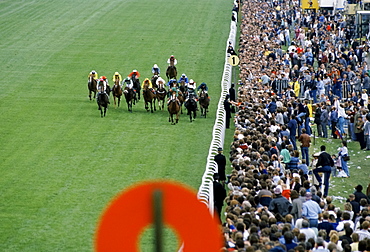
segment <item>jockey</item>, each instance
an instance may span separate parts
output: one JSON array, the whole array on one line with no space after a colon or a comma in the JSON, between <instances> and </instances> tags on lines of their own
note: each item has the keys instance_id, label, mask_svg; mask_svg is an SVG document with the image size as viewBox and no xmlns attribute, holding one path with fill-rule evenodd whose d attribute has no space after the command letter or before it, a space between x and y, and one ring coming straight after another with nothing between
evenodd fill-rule
<instances>
[{"instance_id":1,"label":"jockey","mask_svg":"<svg viewBox=\"0 0 370 252\"><path fill-rule=\"evenodd\" d=\"M134 88L133 87L133 83L132 80L128 77L124 80L124 84L125 83L127 88L130 89Z\"/></svg>"},{"instance_id":2,"label":"jockey","mask_svg":"<svg viewBox=\"0 0 370 252\"><path fill-rule=\"evenodd\" d=\"M169 91L169 96L168 100L167 105L169 105L170 101L174 99L179 105L180 107L181 105L181 104L178 98L178 91L177 87L173 86L175 87L172 87Z\"/></svg>"},{"instance_id":3,"label":"jockey","mask_svg":"<svg viewBox=\"0 0 370 252\"><path fill-rule=\"evenodd\" d=\"M161 89L165 89L165 80L163 78L159 77L158 78L156 82L158 87L157 91L158 90Z\"/></svg>"},{"instance_id":4,"label":"jockey","mask_svg":"<svg viewBox=\"0 0 370 252\"><path fill-rule=\"evenodd\" d=\"M185 73L183 73L180 78L179 81L180 83L183 79L187 85L188 81L189 83L187 76L186 77Z\"/></svg>"},{"instance_id":5,"label":"jockey","mask_svg":"<svg viewBox=\"0 0 370 252\"><path fill-rule=\"evenodd\" d=\"M208 97L208 87L206 83L202 82L197 88L198 94L199 95L201 91L205 91L205 92L207 95Z\"/></svg>"},{"instance_id":6,"label":"jockey","mask_svg":"<svg viewBox=\"0 0 370 252\"><path fill-rule=\"evenodd\" d=\"M98 80L97 87L98 93L97 98L97 102L99 102L100 93L101 94L105 94L108 98L108 104L109 102L109 96L106 91L107 87L107 83L105 82L103 78L102 78Z\"/></svg>"},{"instance_id":7,"label":"jockey","mask_svg":"<svg viewBox=\"0 0 370 252\"><path fill-rule=\"evenodd\" d=\"M196 93L195 90L196 83L191 79L189 82L188 86L187 95L186 93L186 98L185 102L186 102L190 99L188 98L193 98L196 102L198 98Z\"/></svg>"},{"instance_id":8,"label":"jockey","mask_svg":"<svg viewBox=\"0 0 370 252\"><path fill-rule=\"evenodd\" d=\"M132 79L134 78L138 79L140 77L140 73L135 69L127 76Z\"/></svg>"},{"instance_id":9,"label":"jockey","mask_svg":"<svg viewBox=\"0 0 370 252\"><path fill-rule=\"evenodd\" d=\"M110 86L108 82L108 80L106 76L102 76L101 78L105 83L105 91L108 95L108 97L111 90Z\"/></svg>"},{"instance_id":10,"label":"jockey","mask_svg":"<svg viewBox=\"0 0 370 252\"><path fill-rule=\"evenodd\" d=\"M141 88L144 89L144 84L148 83L148 88L151 89L152 89L152 85L151 80L150 80L147 78L146 77L142 83Z\"/></svg>"},{"instance_id":11,"label":"jockey","mask_svg":"<svg viewBox=\"0 0 370 252\"><path fill-rule=\"evenodd\" d=\"M187 89L192 88L194 90L195 90L196 84L191 78L190 81L187 83L186 83L185 87L186 85Z\"/></svg>"},{"instance_id":12,"label":"jockey","mask_svg":"<svg viewBox=\"0 0 370 252\"><path fill-rule=\"evenodd\" d=\"M171 55L169 59L168 58L167 62L170 66L174 66L177 65L177 61L174 56L175 55Z\"/></svg>"},{"instance_id":13,"label":"jockey","mask_svg":"<svg viewBox=\"0 0 370 252\"><path fill-rule=\"evenodd\" d=\"M107 84L104 80L103 78L102 78L98 80L97 87L98 93L106 93Z\"/></svg>"},{"instance_id":14,"label":"jockey","mask_svg":"<svg viewBox=\"0 0 370 252\"><path fill-rule=\"evenodd\" d=\"M154 64L152 68L152 71L153 75L159 75L160 73L160 69L157 64Z\"/></svg>"},{"instance_id":15,"label":"jockey","mask_svg":"<svg viewBox=\"0 0 370 252\"><path fill-rule=\"evenodd\" d=\"M121 75L117 72L115 72L115 75L114 73L112 80L113 78L113 83L115 83L115 80L118 79L119 80L119 84L121 84L122 80L122 79Z\"/></svg>"},{"instance_id":16,"label":"jockey","mask_svg":"<svg viewBox=\"0 0 370 252\"><path fill-rule=\"evenodd\" d=\"M93 75L93 78L96 80L98 80L98 75L96 71L94 70L92 70L89 74L88 78L89 77L91 76L89 75Z\"/></svg>"},{"instance_id":17,"label":"jockey","mask_svg":"<svg viewBox=\"0 0 370 252\"><path fill-rule=\"evenodd\" d=\"M172 88L173 86L177 86L177 82L176 79L170 79L167 85L168 86L170 87L168 88Z\"/></svg>"}]
</instances>

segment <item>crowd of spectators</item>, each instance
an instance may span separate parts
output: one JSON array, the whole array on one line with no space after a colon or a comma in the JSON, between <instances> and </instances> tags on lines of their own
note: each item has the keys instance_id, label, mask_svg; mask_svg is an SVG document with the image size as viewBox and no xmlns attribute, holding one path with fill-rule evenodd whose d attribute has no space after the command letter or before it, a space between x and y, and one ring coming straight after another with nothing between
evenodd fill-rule
<instances>
[{"instance_id":1,"label":"crowd of spectators","mask_svg":"<svg viewBox=\"0 0 370 252\"><path fill-rule=\"evenodd\" d=\"M313 133L312 125L316 124L318 137L330 138L327 129L331 128L331 138L343 137L360 143L360 150L370 150L369 134L370 130L368 99L370 88L370 81L367 66L368 41L357 40L354 31L348 26L344 17L338 14L309 11L303 12L294 1L276 1L252 0L241 3L241 16L239 50L240 66L240 80L238 84L236 101L229 104L238 107L234 118L235 132L230 151L230 159L233 169L226 180L218 181L219 175L215 176L217 185L223 184L230 190L225 200L225 210L218 204L215 208L220 212L224 210L225 220L222 225L225 242L225 251L300 252L308 251L333 252L370 251L370 198L362 192L363 187L359 184L349 196L345 205L335 205L328 191L328 185L322 190L321 184L314 175L309 174L309 166L316 168L320 166L320 154L326 150L322 145L322 152L309 155L308 151ZM344 139L339 150L338 157L332 156L335 165L344 169L348 154L347 143ZM297 145L297 139L301 144L299 149ZM347 168L344 175L350 175ZM237 21L233 15L233 21Z\"/></svg>"}]
</instances>

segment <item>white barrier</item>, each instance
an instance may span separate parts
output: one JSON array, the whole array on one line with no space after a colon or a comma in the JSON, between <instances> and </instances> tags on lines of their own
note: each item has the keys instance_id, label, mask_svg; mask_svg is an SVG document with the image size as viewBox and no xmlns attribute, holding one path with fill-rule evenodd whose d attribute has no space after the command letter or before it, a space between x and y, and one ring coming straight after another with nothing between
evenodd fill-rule
<instances>
[{"instance_id":1,"label":"white barrier","mask_svg":"<svg viewBox=\"0 0 370 252\"><path fill-rule=\"evenodd\" d=\"M230 55L227 52L228 47L230 42L235 49L235 42L237 30L237 23L231 20L229 37L226 44L225 57L224 69L222 78L221 83L221 93L217 108L215 123L213 128L212 139L210 146L208 155L207 160L206 168L202 178L202 182L199 188L198 193L198 200L207 205L212 216L214 212L213 195L213 174L219 171L216 163L214 160L214 156L218 153L217 150L219 147L223 147L224 143L225 127L225 112L223 102L228 91L231 85L232 71L232 66L229 64L228 59ZM237 13L233 12L235 16L237 21Z\"/></svg>"}]
</instances>

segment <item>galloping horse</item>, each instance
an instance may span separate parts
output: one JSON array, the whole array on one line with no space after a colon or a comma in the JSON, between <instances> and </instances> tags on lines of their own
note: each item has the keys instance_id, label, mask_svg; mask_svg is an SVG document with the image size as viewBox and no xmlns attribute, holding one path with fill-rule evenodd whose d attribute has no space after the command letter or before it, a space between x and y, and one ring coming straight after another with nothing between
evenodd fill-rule
<instances>
[{"instance_id":1,"label":"galloping horse","mask_svg":"<svg viewBox=\"0 0 370 252\"><path fill-rule=\"evenodd\" d=\"M121 98L123 92L121 86L119 82L119 79L117 79L116 78L115 83L112 89L112 93L114 98L114 105L116 109L116 97L118 100L118 107L120 106L120 102Z\"/></svg>"},{"instance_id":2,"label":"galloping horse","mask_svg":"<svg viewBox=\"0 0 370 252\"><path fill-rule=\"evenodd\" d=\"M135 76L132 76L133 88L135 89L138 96L137 98L135 95L135 99L136 101L140 100L140 95L141 87L139 79Z\"/></svg>"},{"instance_id":3,"label":"galloping horse","mask_svg":"<svg viewBox=\"0 0 370 252\"><path fill-rule=\"evenodd\" d=\"M147 82L145 82L143 86L143 93L145 104L145 108L149 113L149 108L148 103L150 103L150 110L152 114L153 112L153 102L154 104L154 111L156 111L155 103L156 95L153 91L154 91L153 89L149 88L149 83Z\"/></svg>"},{"instance_id":4,"label":"galloping horse","mask_svg":"<svg viewBox=\"0 0 370 252\"><path fill-rule=\"evenodd\" d=\"M170 66L172 65L168 66L167 70L166 71L166 75L169 81L170 78L171 79L177 79L177 70L175 66Z\"/></svg>"},{"instance_id":5,"label":"galloping horse","mask_svg":"<svg viewBox=\"0 0 370 252\"><path fill-rule=\"evenodd\" d=\"M123 91L126 101L126 102L128 106L128 111L132 113L132 103L134 102L135 105L135 94L133 90L134 89L131 89L127 87L126 87L124 91Z\"/></svg>"},{"instance_id":6,"label":"galloping horse","mask_svg":"<svg viewBox=\"0 0 370 252\"><path fill-rule=\"evenodd\" d=\"M109 102L108 97L106 93L99 93L98 96L97 102L98 106L98 110L99 109L101 113L101 117L106 116L106 113L108 105ZM103 110L104 107L104 112Z\"/></svg>"},{"instance_id":7,"label":"galloping horse","mask_svg":"<svg viewBox=\"0 0 370 252\"><path fill-rule=\"evenodd\" d=\"M158 87L156 91L156 97L158 101L158 103L159 109L163 110L164 108L165 101L167 93L166 89L165 88L163 83L159 83L161 84L158 84Z\"/></svg>"},{"instance_id":8,"label":"galloping horse","mask_svg":"<svg viewBox=\"0 0 370 252\"><path fill-rule=\"evenodd\" d=\"M185 104L186 107L188 111L188 115L190 116L190 122L191 122L196 118L197 102L193 96L194 95L190 95L189 98Z\"/></svg>"},{"instance_id":9,"label":"galloping horse","mask_svg":"<svg viewBox=\"0 0 370 252\"><path fill-rule=\"evenodd\" d=\"M94 75L92 74L90 74L88 81L89 97L91 101L92 99L92 92L94 93L94 97L93 98L95 99L97 91L97 82L95 78L94 80Z\"/></svg>"},{"instance_id":10,"label":"galloping horse","mask_svg":"<svg viewBox=\"0 0 370 252\"><path fill-rule=\"evenodd\" d=\"M181 114L183 114L182 107L182 106L185 101L184 93L181 91L179 91L178 95L178 99L180 102L180 110Z\"/></svg>"},{"instance_id":11,"label":"galloping horse","mask_svg":"<svg viewBox=\"0 0 370 252\"><path fill-rule=\"evenodd\" d=\"M201 110L201 116L204 116L206 119L206 113L207 115L210 100L208 94L207 95L206 91L202 90L199 96L199 102Z\"/></svg>"},{"instance_id":12,"label":"galloping horse","mask_svg":"<svg viewBox=\"0 0 370 252\"><path fill-rule=\"evenodd\" d=\"M179 120L179 115L180 107L178 103L175 99L171 99L169 102L168 106L169 118L169 123L170 121L172 125L175 125ZM173 115L176 115L176 120L174 123Z\"/></svg>"}]
</instances>

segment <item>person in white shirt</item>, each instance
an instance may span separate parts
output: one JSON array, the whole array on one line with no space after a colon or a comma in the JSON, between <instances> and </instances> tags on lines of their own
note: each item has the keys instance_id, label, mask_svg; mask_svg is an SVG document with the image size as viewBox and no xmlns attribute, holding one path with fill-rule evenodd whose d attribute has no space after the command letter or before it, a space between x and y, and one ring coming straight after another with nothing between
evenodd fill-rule
<instances>
[{"instance_id":1,"label":"person in white shirt","mask_svg":"<svg viewBox=\"0 0 370 252\"><path fill-rule=\"evenodd\" d=\"M346 212L343 212L342 217L342 221L339 222L337 227L336 228L337 231L339 232L344 230L344 225L345 223L349 223L351 228L354 230L354 224L352 220L350 220L350 213Z\"/></svg>"}]
</instances>

